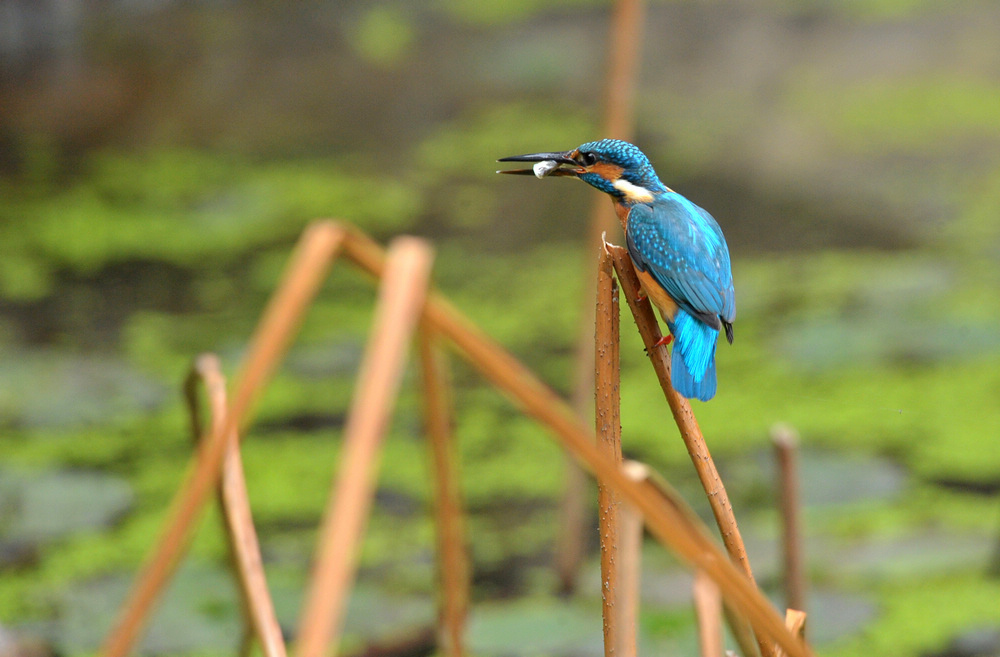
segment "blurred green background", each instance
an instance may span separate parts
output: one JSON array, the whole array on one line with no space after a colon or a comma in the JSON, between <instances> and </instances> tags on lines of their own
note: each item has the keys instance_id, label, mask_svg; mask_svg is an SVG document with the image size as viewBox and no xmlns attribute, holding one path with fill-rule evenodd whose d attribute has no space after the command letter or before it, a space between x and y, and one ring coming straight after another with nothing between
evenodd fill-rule
<instances>
[{"instance_id":1,"label":"blurred green background","mask_svg":"<svg viewBox=\"0 0 1000 657\"><path fill-rule=\"evenodd\" d=\"M403 232L429 237L437 247L435 282L460 308L558 390L569 393L588 251L583 243L593 191L575 182L496 177L494 159L514 153L572 148L599 135L609 4L585 0L277 3L260 0L6 0L0 11L0 626L68 656L94 652L160 524L192 451L178 387L196 353L213 350L233 370L300 230L315 217L342 217L384 242ZM694 407L729 488L759 579L782 605L770 427L789 422L802 433L811 638L823 656L1000 654L1000 331L1000 4L968 0L651 1L644 24L636 139L667 184L712 212L730 239L737 292L736 343L719 347L719 396ZM456 411L475 585L469 641L476 655L600 655L601 622L595 539L575 598L558 599L551 564L562 478L561 453L542 431L462 364L455 363ZM293 629L372 307L371 285L355 270L334 269L244 443L247 478L279 617ZM433 622L433 537L416 372L409 372L384 454L380 485L347 626L346 651L406 640ZM216 522L209 517L143 643L143 654L224 655L238 645L238 606ZM626 454L653 464L706 516L707 508L628 315L623 320L622 416ZM689 575L652 542L646 547L641 642L644 653L695 655Z\"/></svg>"}]
</instances>

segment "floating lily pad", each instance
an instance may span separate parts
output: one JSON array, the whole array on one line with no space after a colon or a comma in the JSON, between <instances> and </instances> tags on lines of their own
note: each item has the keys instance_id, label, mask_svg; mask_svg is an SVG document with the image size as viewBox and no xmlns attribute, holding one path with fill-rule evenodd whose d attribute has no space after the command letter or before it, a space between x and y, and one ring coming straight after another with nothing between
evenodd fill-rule
<instances>
[{"instance_id":1,"label":"floating lily pad","mask_svg":"<svg viewBox=\"0 0 1000 657\"><path fill-rule=\"evenodd\" d=\"M37 473L0 470L0 536L8 540L42 542L54 540L74 532L102 529L111 525L130 510L134 502L134 493L128 482L117 476L97 472L60 470Z\"/></svg>"},{"instance_id":2,"label":"floating lily pad","mask_svg":"<svg viewBox=\"0 0 1000 657\"><path fill-rule=\"evenodd\" d=\"M0 426L60 428L104 422L119 415L154 410L162 403L166 393L165 389L118 359L95 356L59 356L52 353L20 350L14 353L0 353Z\"/></svg>"},{"instance_id":3,"label":"floating lily pad","mask_svg":"<svg viewBox=\"0 0 1000 657\"><path fill-rule=\"evenodd\" d=\"M818 370L833 369L847 365L869 365L873 363L912 362L930 362L994 352L1000 344L1000 336L992 324L962 324L914 319L882 312L851 317L814 319L787 326L778 338L776 346L780 353L802 367Z\"/></svg>"},{"instance_id":4,"label":"floating lily pad","mask_svg":"<svg viewBox=\"0 0 1000 657\"><path fill-rule=\"evenodd\" d=\"M233 576L221 568L201 563L186 563L179 569L154 614L140 644L140 652L147 654L183 654L195 651L214 651L223 654L236 654L242 633L237 588ZM67 654L96 649L113 623L132 582L133 574L121 574L93 580L73 587L61 596L58 619L49 624L48 636Z\"/></svg>"},{"instance_id":5,"label":"floating lily pad","mask_svg":"<svg viewBox=\"0 0 1000 657\"><path fill-rule=\"evenodd\" d=\"M863 630L866 625L877 619L879 609L877 604L869 597L852 593L838 592L824 589L809 592L807 597L808 613L807 632L809 641L815 645L823 645L855 634Z\"/></svg>"},{"instance_id":6,"label":"floating lily pad","mask_svg":"<svg viewBox=\"0 0 1000 657\"><path fill-rule=\"evenodd\" d=\"M904 490L907 480L907 473L898 463L883 457L810 448L800 448L798 464L803 506L808 507L825 507L895 499ZM773 498L777 484L777 470L773 453L769 450L760 452L755 457L722 464L723 476L731 495L750 495Z\"/></svg>"},{"instance_id":7,"label":"floating lily pad","mask_svg":"<svg viewBox=\"0 0 1000 657\"><path fill-rule=\"evenodd\" d=\"M484 604L473 607L468 628L468 646L471 653L482 655L572 655L578 657L598 657L603 655L603 636L599 608L584 609L580 606L552 599L518 601L507 604Z\"/></svg>"},{"instance_id":8,"label":"floating lily pad","mask_svg":"<svg viewBox=\"0 0 1000 657\"><path fill-rule=\"evenodd\" d=\"M995 537L985 533L964 533L934 529L888 538L873 538L839 551L840 556L834 568L845 575L866 578L912 578L916 572L922 576L937 575L967 569L979 563L985 569L989 563L996 543Z\"/></svg>"}]
</instances>

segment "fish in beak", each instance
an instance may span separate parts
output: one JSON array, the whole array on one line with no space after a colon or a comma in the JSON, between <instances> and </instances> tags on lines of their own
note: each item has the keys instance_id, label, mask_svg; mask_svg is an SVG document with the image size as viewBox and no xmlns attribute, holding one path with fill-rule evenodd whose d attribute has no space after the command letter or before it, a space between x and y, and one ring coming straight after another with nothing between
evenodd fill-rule
<instances>
[{"instance_id":1,"label":"fish in beak","mask_svg":"<svg viewBox=\"0 0 1000 657\"><path fill-rule=\"evenodd\" d=\"M576 176L585 171L580 162L573 158L577 151L568 151L564 152L547 152L510 156L498 159L497 162L535 162L531 169L500 170L496 173L523 175L534 175L539 178L550 176Z\"/></svg>"}]
</instances>

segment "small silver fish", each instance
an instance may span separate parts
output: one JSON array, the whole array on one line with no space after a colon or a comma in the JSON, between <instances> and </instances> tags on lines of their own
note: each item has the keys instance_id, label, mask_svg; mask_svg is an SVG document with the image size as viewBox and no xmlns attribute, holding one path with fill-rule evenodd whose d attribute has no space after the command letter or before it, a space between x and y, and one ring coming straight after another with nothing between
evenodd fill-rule
<instances>
[{"instance_id":1,"label":"small silver fish","mask_svg":"<svg viewBox=\"0 0 1000 657\"><path fill-rule=\"evenodd\" d=\"M540 179L548 175L560 166L559 163L553 160L543 160L545 161L540 161L534 164L532 168L536 177Z\"/></svg>"}]
</instances>

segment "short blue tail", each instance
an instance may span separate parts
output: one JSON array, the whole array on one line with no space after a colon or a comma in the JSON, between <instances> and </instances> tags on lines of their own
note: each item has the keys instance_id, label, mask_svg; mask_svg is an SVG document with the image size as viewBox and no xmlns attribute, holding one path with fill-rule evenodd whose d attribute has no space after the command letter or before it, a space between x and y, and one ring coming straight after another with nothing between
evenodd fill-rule
<instances>
[{"instance_id":1,"label":"short blue tail","mask_svg":"<svg viewBox=\"0 0 1000 657\"><path fill-rule=\"evenodd\" d=\"M668 327L674 338L671 362L671 378L673 386L680 394L687 398L696 398L702 401L708 401L716 394L717 384L715 361L715 352L719 332L691 315L682 309L678 309L673 321L668 323Z\"/></svg>"}]
</instances>

